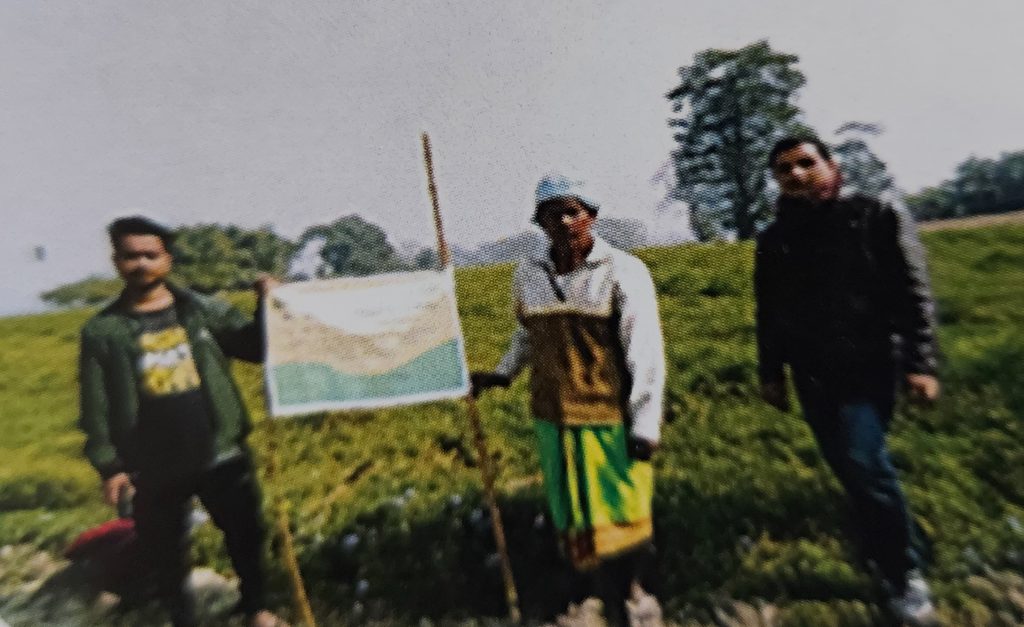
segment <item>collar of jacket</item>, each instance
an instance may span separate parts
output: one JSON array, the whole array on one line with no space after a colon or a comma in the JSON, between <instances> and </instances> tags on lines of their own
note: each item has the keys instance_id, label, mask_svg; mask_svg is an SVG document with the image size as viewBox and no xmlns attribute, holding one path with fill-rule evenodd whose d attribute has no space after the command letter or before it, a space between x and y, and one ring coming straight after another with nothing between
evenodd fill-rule
<instances>
[{"instance_id":1,"label":"collar of jacket","mask_svg":"<svg viewBox=\"0 0 1024 627\"><path fill-rule=\"evenodd\" d=\"M612 255L614 250L612 246L599 236L594 233L593 238L594 242L590 252L584 260L581 267L595 267L609 260ZM555 265L551 257L551 248L547 246L542 246L531 255L534 262L554 270Z\"/></svg>"},{"instance_id":2,"label":"collar of jacket","mask_svg":"<svg viewBox=\"0 0 1024 627\"><path fill-rule=\"evenodd\" d=\"M173 307L177 316L177 321L185 330L190 342L195 343L201 336L204 323L201 313L201 306L197 300L196 295L189 290L172 284L168 282L167 286L174 299ZM101 311L98 315L116 320L126 337L134 337L141 333L143 324L137 314L133 313L126 303L123 292L119 297ZM139 356L141 350L137 342L132 341L125 345L127 350L136 360ZM195 353L193 357L202 357Z\"/></svg>"},{"instance_id":3,"label":"collar of jacket","mask_svg":"<svg viewBox=\"0 0 1024 627\"><path fill-rule=\"evenodd\" d=\"M815 224L836 214L839 207L847 198L843 196L838 196L822 202L813 202L802 199L784 196L780 196L776 204L777 208L777 221L788 228L798 228Z\"/></svg>"},{"instance_id":4,"label":"collar of jacket","mask_svg":"<svg viewBox=\"0 0 1024 627\"><path fill-rule=\"evenodd\" d=\"M168 281L166 285L173 298L173 306L177 314L180 323L183 324L186 320L190 320L196 309L196 299L194 294L189 290ZM129 319L134 319L135 315L125 301L123 290L121 294L104 312L119 314Z\"/></svg>"}]
</instances>

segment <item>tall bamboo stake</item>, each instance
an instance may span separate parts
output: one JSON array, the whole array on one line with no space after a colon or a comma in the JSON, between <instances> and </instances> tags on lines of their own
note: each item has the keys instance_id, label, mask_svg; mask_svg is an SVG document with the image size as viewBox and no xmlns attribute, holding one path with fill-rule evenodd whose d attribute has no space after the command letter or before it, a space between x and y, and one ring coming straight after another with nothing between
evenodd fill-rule
<instances>
[{"instance_id":1,"label":"tall bamboo stake","mask_svg":"<svg viewBox=\"0 0 1024 627\"><path fill-rule=\"evenodd\" d=\"M470 394L465 397L466 407L479 461L485 495L491 517L493 534L500 559L509 619L517 624L521 619L517 590L513 575L500 511L495 497L492 461L487 445L481 422L478 406L474 397ZM447 268L452 262L444 233L433 169L432 153L428 134L424 132L421 137L428 184L428 190L431 200L438 245L439 266L443 269Z\"/></svg>"},{"instance_id":2,"label":"tall bamboo stake","mask_svg":"<svg viewBox=\"0 0 1024 627\"><path fill-rule=\"evenodd\" d=\"M293 604L307 627L316 627L316 623L310 604L294 548L294 544L289 524L288 505L279 487L275 486L274 493L274 505L275 526L281 541L282 556L292 589ZM266 429L270 450L270 457L267 469L267 482L272 485L277 481L280 463L277 447L279 440L276 425L276 420L268 415L268 425ZM267 331L268 327L266 318L269 302L263 312L264 346L268 345ZM270 385L269 378L264 378L264 387L269 413Z\"/></svg>"},{"instance_id":3,"label":"tall bamboo stake","mask_svg":"<svg viewBox=\"0 0 1024 627\"><path fill-rule=\"evenodd\" d=\"M285 498L278 492L275 497L275 503L276 527L281 540L282 555L292 588L293 601L305 625L309 627L316 627L316 623L306 591L296 555L295 555L293 539L290 529L288 512L289 506ZM269 468L271 477L275 475L280 465L279 457L276 451L273 450Z\"/></svg>"},{"instance_id":4,"label":"tall bamboo stake","mask_svg":"<svg viewBox=\"0 0 1024 627\"><path fill-rule=\"evenodd\" d=\"M449 250L444 233L433 169L432 152L428 134L424 131L421 137L422 141L424 158L428 182L428 190L431 201L438 248L439 264L440 269L446 269L451 262Z\"/></svg>"}]
</instances>

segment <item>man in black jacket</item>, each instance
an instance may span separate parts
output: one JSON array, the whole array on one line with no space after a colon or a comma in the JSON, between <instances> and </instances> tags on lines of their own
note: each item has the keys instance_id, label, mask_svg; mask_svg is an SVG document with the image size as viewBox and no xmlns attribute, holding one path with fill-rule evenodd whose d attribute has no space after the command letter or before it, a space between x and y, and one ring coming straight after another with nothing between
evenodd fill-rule
<instances>
[{"instance_id":1,"label":"man in black jacket","mask_svg":"<svg viewBox=\"0 0 1024 627\"><path fill-rule=\"evenodd\" d=\"M901 377L913 399L930 403L938 397L933 309L922 248L909 216L901 209L864 196L839 197L842 177L826 146L815 138L786 138L774 146L768 161L781 192L777 218L758 238L755 269L760 382L763 400L784 411L788 410L784 363L788 365L805 416L825 458L849 495L867 557L876 564L895 615L912 624L930 624L935 618L928 588L920 574L921 558L912 547L914 532L905 499L883 438L893 414L896 388Z\"/></svg>"},{"instance_id":2,"label":"man in black jacket","mask_svg":"<svg viewBox=\"0 0 1024 627\"><path fill-rule=\"evenodd\" d=\"M245 440L250 427L248 413L230 371L228 356L259 362L264 350L259 318L251 320L225 302L172 286L167 280L173 264L172 246L174 235L167 227L139 215L116 220L108 227L115 266L125 285L119 298L88 321L82 331L79 375L81 408L79 424L86 434L86 454L101 476L106 500L118 508L134 492L134 521L143 563L153 570L158 591L175 627L198 625L194 596L189 588L187 515L193 494L198 496L223 536L240 584L241 600L238 609L246 614L252 627L271 627L285 624L267 609L263 555L265 533L258 479ZM275 282L266 276L255 287L261 301Z\"/></svg>"}]
</instances>

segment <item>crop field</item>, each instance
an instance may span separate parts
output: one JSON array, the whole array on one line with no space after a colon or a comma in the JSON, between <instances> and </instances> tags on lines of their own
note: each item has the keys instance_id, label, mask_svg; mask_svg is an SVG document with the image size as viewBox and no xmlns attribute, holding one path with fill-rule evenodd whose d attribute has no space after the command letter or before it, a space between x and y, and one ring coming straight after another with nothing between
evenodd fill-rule
<instances>
[{"instance_id":1,"label":"crop field","mask_svg":"<svg viewBox=\"0 0 1024 627\"><path fill-rule=\"evenodd\" d=\"M669 365L669 402L678 418L663 429L663 446L657 456L655 504L659 591L668 621L704 625L737 602L774 604L783 625L873 625L879 622L878 594L849 540L844 499L798 413L781 413L757 401L750 244L715 244L642 250L658 287ZM420 624L421 619L454 621L503 616L502 589L474 451L461 403L450 402L380 411L324 415L279 422L265 420L260 368L240 363L236 372L258 426L250 439L263 471L267 509L276 496L286 498L300 564L317 614L326 625L371 622ZM929 574L944 620L951 625L1010 625L1024 623L1024 316L1024 224L929 232L925 236L939 312L944 397L934 409L901 406L889 441L915 516L933 543L934 559ZM77 410L76 356L78 331L90 310L0 319L0 545L28 544L57 553L79 532L114 515L101 501L98 479L81 455L82 437L74 427ZM548 613L564 580L547 520L528 409L526 376L507 391L490 392L480 402L489 444L498 464L498 491L524 611L532 621ZM512 266L461 269L457 274L460 308L472 369L490 369L497 362L513 329L509 295ZM194 562L230 571L218 532L206 524L194 542ZM271 583L279 606L288 606L288 587L281 560L274 559ZM273 455L281 459L278 473L266 473Z\"/></svg>"}]
</instances>

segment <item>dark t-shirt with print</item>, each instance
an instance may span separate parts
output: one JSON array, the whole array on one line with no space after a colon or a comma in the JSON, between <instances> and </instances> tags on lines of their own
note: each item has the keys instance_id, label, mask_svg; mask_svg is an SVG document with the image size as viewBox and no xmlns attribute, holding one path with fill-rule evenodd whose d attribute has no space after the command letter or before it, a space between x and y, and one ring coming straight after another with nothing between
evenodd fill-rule
<instances>
[{"instance_id":1,"label":"dark t-shirt with print","mask_svg":"<svg viewBox=\"0 0 1024 627\"><path fill-rule=\"evenodd\" d=\"M137 314L142 330L138 338L140 358L137 364L139 404L137 431L138 457L134 464L146 480L173 479L201 472L210 466L214 457L214 441L212 416L192 354L186 331L179 323L174 306L157 312Z\"/></svg>"}]
</instances>

